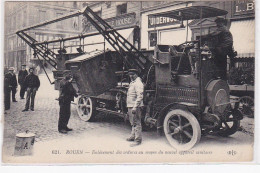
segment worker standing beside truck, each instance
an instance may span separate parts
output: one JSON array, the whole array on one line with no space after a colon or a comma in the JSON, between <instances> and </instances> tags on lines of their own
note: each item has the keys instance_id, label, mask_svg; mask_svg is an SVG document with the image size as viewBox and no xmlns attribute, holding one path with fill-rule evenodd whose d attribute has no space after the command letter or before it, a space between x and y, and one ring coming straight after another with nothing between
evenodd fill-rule
<instances>
[{"instance_id":1,"label":"worker standing beside truck","mask_svg":"<svg viewBox=\"0 0 260 173\"><path fill-rule=\"evenodd\" d=\"M138 71L135 69L129 69L128 75L129 75L131 82L130 82L127 94L127 105L129 118L132 128L131 135L128 139L127 137L127 141L133 141L135 142L129 146L133 146L131 147L139 145L142 143L142 130L141 119L142 107L144 106L143 102L143 98L144 86L142 82L140 77L138 77Z\"/></svg>"},{"instance_id":2,"label":"worker standing beside truck","mask_svg":"<svg viewBox=\"0 0 260 173\"><path fill-rule=\"evenodd\" d=\"M60 108L58 126L58 130L60 133L67 134L68 131L72 131L72 129L67 127L70 118L71 112L71 101L74 101L74 97L77 97L76 91L72 85L71 82L72 82L72 78L69 74L65 76L65 77L60 83L60 91L59 102Z\"/></svg>"}]
</instances>

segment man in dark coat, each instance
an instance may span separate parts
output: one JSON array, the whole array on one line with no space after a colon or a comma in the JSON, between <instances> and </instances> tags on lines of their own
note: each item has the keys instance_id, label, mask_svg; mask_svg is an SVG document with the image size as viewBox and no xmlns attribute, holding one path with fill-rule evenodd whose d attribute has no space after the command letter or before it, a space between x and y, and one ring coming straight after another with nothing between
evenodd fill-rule
<instances>
[{"instance_id":1,"label":"man in dark coat","mask_svg":"<svg viewBox=\"0 0 260 173\"><path fill-rule=\"evenodd\" d=\"M28 111L29 109L30 101L31 99L31 107L30 107L33 112L34 110L34 101L36 93L36 92L40 86L40 81L38 77L38 76L33 73L34 72L34 68L30 68L29 71L29 75L26 76L24 83L24 87L25 87L27 91L26 101L25 110L24 108L23 113L24 111Z\"/></svg>"},{"instance_id":2,"label":"man in dark coat","mask_svg":"<svg viewBox=\"0 0 260 173\"><path fill-rule=\"evenodd\" d=\"M226 72L227 74L227 56L229 56L231 63L232 66L233 64L233 59L235 55L234 56L233 45L233 37L231 33L227 27L227 20L223 18L219 17L215 20L215 22L217 26L217 30L214 32L209 34L208 37L212 37L217 38L217 42L216 44L215 51L216 57L215 55L214 61L217 67L220 71L218 72L220 77L223 79L227 79Z\"/></svg>"},{"instance_id":3,"label":"man in dark coat","mask_svg":"<svg viewBox=\"0 0 260 173\"><path fill-rule=\"evenodd\" d=\"M14 67L11 67L10 66L9 71L6 75L6 76L9 80L9 83L12 95L12 100L13 102L17 102L15 96L17 89L17 79L15 74L14 73Z\"/></svg>"},{"instance_id":4,"label":"man in dark coat","mask_svg":"<svg viewBox=\"0 0 260 173\"><path fill-rule=\"evenodd\" d=\"M4 102L5 110L9 110L10 108L10 99L11 91L10 80L8 76L10 75L6 75L9 73L6 73L4 77Z\"/></svg>"},{"instance_id":5,"label":"man in dark coat","mask_svg":"<svg viewBox=\"0 0 260 173\"><path fill-rule=\"evenodd\" d=\"M72 85L71 80L72 82L72 78L70 75L66 75L64 79L60 82L60 92L59 101L60 109L58 125L58 131L61 133L66 134L67 132L73 130L67 127L70 117L71 111L70 106L71 108L71 101L74 101L74 97L77 97L76 91Z\"/></svg>"},{"instance_id":6,"label":"man in dark coat","mask_svg":"<svg viewBox=\"0 0 260 173\"><path fill-rule=\"evenodd\" d=\"M18 78L18 82L20 86L20 98L23 99L24 99L24 96L26 89L24 86L24 82L26 77L28 74L27 70L26 69L26 65L24 65L26 64L22 65L22 69L19 71Z\"/></svg>"}]
</instances>

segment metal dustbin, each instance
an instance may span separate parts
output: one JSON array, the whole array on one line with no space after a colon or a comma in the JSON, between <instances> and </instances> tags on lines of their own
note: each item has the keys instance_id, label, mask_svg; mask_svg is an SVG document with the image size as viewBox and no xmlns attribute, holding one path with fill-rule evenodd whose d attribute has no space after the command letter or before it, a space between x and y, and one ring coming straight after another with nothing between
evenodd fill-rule
<instances>
[{"instance_id":1,"label":"metal dustbin","mask_svg":"<svg viewBox=\"0 0 260 173\"><path fill-rule=\"evenodd\" d=\"M31 133L30 134L27 130L26 132L17 134L16 137L16 141L14 154L15 156L19 156L32 155L33 153L33 147L35 140L35 134Z\"/></svg>"}]
</instances>

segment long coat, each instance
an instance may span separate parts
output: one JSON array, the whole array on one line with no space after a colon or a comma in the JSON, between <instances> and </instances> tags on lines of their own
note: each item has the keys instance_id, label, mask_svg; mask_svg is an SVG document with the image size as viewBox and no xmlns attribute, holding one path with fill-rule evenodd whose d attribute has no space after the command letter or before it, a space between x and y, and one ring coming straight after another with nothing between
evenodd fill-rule
<instances>
[{"instance_id":1,"label":"long coat","mask_svg":"<svg viewBox=\"0 0 260 173\"><path fill-rule=\"evenodd\" d=\"M28 71L26 70L22 71L24 70L20 70L18 74L18 83L21 85L23 85L26 77L28 75Z\"/></svg>"}]
</instances>

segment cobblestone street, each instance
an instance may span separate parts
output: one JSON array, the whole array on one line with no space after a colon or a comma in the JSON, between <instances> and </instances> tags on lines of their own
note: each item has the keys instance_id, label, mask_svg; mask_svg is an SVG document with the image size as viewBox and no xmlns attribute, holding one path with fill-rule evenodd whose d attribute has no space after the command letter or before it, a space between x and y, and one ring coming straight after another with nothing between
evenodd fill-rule
<instances>
[{"instance_id":1,"label":"cobblestone street","mask_svg":"<svg viewBox=\"0 0 260 173\"><path fill-rule=\"evenodd\" d=\"M28 130L36 135L34 150L35 155L41 162L58 162L67 161L62 159L71 159L66 157L59 158L46 156L43 157L42 152L51 154L52 150L58 147L62 151L69 149L81 149L90 153L96 150L102 149L111 150L122 149L120 150L131 149L128 142L125 141L130 132L130 127L129 123L125 123L122 118L111 115L106 115L106 116L99 114L96 122L84 122L78 118L75 105L72 105L71 117L68 126L74 129L66 135L58 133L57 126L58 122L59 110L58 100L54 100L58 97L58 91L54 91L54 86L50 85L45 75L40 75L41 85L36 95L35 111L22 112L25 105L25 100L20 100L17 93L16 97L19 102L11 104L11 110L5 114L4 121L4 131L3 154L9 157L6 161L12 162L12 157L22 163L24 158L33 159L26 157L13 157L15 142L15 138L16 134ZM254 119L245 117L241 122L241 131L227 138L216 136L208 136L202 137L200 143L195 146L194 149L200 151L204 150L211 151L222 151L226 153L226 150L235 149L240 150L240 147L253 147L253 134ZM169 150L173 150L164 136L158 136L155 130L153 131L143 132L143 136L144 140L142 145L136 148L140 150L149 150L154 151L160 149ZM92 157L75 157L75 161L80 162L98 162L102 160L88 160ZM177 161L181 161L182 159L178 157ZM124 159L126 162L131 158ZM124 161L122 160L116 160L119 162ZM242 149L246 151L249 149Z\"/></svg>"},{"instance_id":2,"label":"cobblestone street","mask_svg":"<svg viewBox=\"0 0 260 173\"><path fill-rule=\"evenodd\" d=\"M59 107L58 102L56 99L58 96L58 91L54 90L54 86L50 84L45 75L41 74L40 76L41 85L36 95L35 102L35 111L21 112L24 108L25 104L25 99L21 100L19 97L19 92L17 92L16 97L18 101L17 103L11 103L11 109L5 114L4 123L4 154L11 154L13 151L15 143L15 135L21 132L28 130L36 135L36 142L50 140L59 138L65 135L58 133L57 128L59 113ZM68 134L68 136L73 136L80 133L84 132L89 129L92 129L100 127L108 127L112 123L111 119L102 117L98 117L98 122L85 122L79 119L74 103L71 107L71 117L69 123L69 127L73 128L73 131ZM124 125L124 123L122 119L116 117L112 119Z\"/></svg>"}]
</instances>

